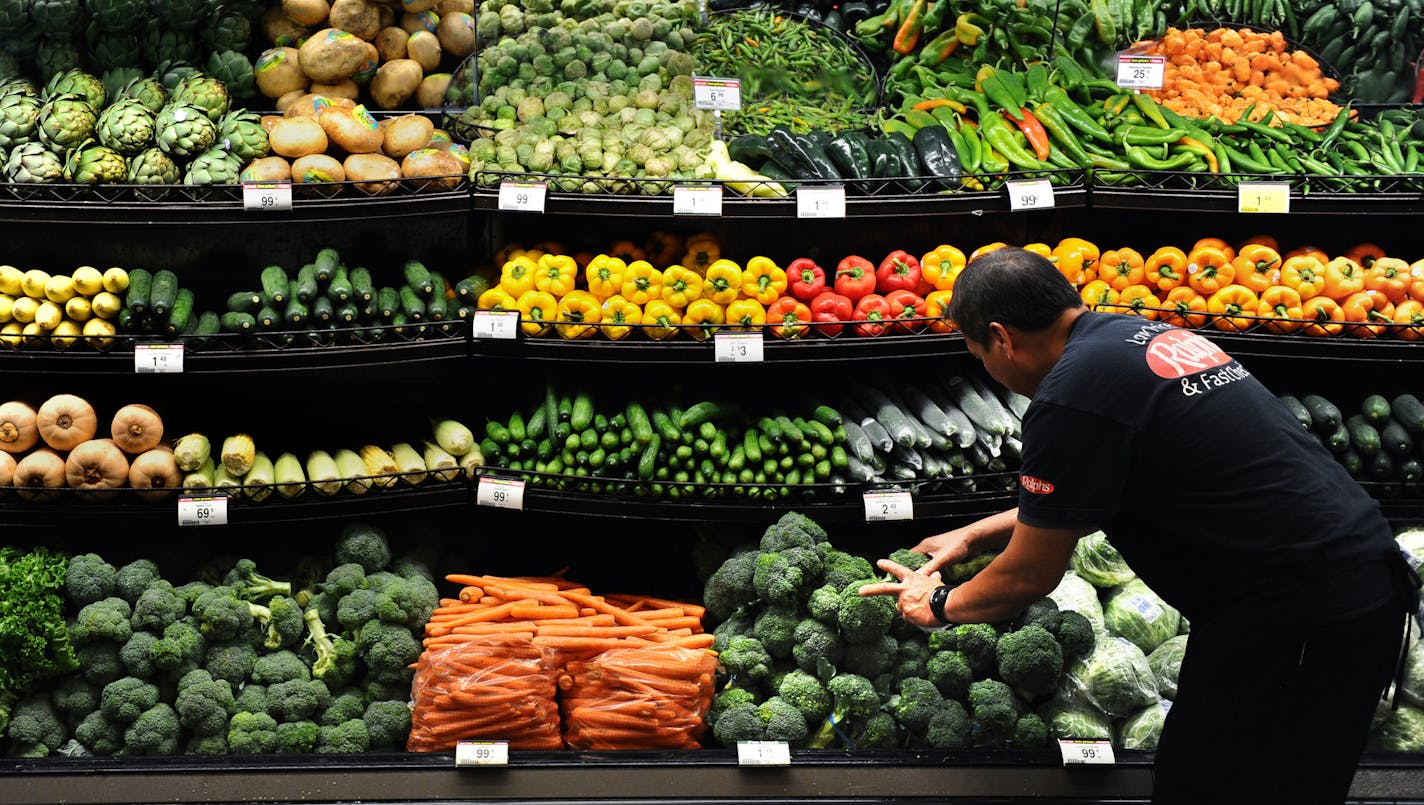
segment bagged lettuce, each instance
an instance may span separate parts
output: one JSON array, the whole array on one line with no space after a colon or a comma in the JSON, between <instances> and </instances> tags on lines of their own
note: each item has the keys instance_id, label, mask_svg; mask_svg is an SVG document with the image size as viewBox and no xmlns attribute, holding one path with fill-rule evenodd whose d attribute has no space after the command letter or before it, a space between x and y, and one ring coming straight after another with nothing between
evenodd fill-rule
<instances>
[{"instance_id":1,"label":"bagged lettuce","mask_svg":"<svg viewBox=\"0 0 1424 805\"><path fill-rule=\"evenodd\" d=\"M1103 605L1104 617L1107 629L1113 635L1127 639L1136 645L1145 653L1149 653L1167 640L1178 634L1181 620L1179 613L1159 597L1141 579L1134 579L1110 591Z\"/></svg>"},{"instance_id":2,"label":"bagged lettuce","mask_svg":"<svg viewBox=\"0 0 1424 805\"><path fill-rule=\"evenodd\" d=\"M1105 534L1100 530L1079 539L1073 553L1071 563L1072 570L1095 587L1104 588L1117 587L1135 578L1135 574L1118 552L1108 541Z\"/></svg>"}]
</instances>

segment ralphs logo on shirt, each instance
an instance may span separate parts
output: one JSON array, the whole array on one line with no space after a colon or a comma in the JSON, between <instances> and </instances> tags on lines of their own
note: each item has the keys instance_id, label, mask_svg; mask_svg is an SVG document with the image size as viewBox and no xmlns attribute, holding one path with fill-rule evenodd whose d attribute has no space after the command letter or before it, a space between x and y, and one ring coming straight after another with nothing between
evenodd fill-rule
<instances>
[{"instance_id":1,"label":"ralphs logo on shirt","mask_svg":"<svg viewBox=\"0 0 1424 805\"><path fill-rule=\"evenodd\" d=\"M1022 474L1019 479L1020 485L1023 489L1031 493L1041 495L1046 495L1052 493L1055 487L1053 483L1026 474Z\"/></svg>"},{"instance_id":2,"label":"ralphs logo on shirt","mask_svg":"<svg viewBox=\"0 0 1424 805\"><path fill-rule=\"evenodd\" d=\"M1153 337L1146 347L1146 357L1149 368L1158 376L1167 379L1179 379L1230 363L1233 359L1218 346L1200 335L1186 330L1174 328L1160 333Z\"/></svg>"}]
</instances>

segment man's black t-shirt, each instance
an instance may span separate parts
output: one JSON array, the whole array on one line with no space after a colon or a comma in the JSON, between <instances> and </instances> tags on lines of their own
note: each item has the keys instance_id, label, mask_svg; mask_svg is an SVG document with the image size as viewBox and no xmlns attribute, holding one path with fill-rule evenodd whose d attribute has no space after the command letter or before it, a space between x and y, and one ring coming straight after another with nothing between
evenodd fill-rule
<instances>
[{"instance_id":1,"label":"man's black t-shirt","mask_svg":"<svg viewBox=\"0 0 1424 805\"><path fill-rule=\"evenodd\" d=\"M1321 624L1341 620L1385 603L1392 594L1385 562L1393 548L1391 533L1376 504L1277 398L1216 344L1191 331L1126 315L1087 313L1076 319L1060 360L1041 383L1024 418L1019 520L1046 528L1100 527L1143 580L1191 619L1206 621L1222 613L1246 621L1284 617Z\"/></svg>"}]
</instances>

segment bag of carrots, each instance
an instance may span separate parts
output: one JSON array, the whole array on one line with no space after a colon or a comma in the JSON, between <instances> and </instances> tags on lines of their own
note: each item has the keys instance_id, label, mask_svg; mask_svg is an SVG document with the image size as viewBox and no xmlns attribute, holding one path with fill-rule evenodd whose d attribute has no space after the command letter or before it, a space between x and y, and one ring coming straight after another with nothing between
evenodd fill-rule
<instances>
[{"instance_id":1,"label":"bag of carrots","mask_svg":"<svg viewBox=\"0 0 1424 805\"><path fill-rule=\"evenodd\" d=\"M644 749L696 749L705 727L705 718L712 701L717 660L709 651L666 645L613 648L587 660L569 661L558 677L565 742L570 748L596 750Z\"/></svg>"},{"instance_id":2,"label":"bag of carrots","mask_svg":"<svg viewBox=\"0 0 1424 805\"><path fill-rule=\"evenodd\" d=\"M418 661L413 683L414 705L407 751L451 751L459 740L504 740L514 749L561 749L562 745L556 701L556 668L547 650L535 645L528 634L473 636L459 643L427 648Z\"/></svg>"}]
</instances>

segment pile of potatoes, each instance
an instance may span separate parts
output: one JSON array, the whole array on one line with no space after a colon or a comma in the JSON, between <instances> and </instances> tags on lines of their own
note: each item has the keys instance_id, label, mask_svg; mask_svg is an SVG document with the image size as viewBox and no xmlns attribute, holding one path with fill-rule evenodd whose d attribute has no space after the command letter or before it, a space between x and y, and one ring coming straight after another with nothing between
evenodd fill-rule
<instances>
[{"instance_id":1,"label":"pile of potatoes","mask_svg":"<svg viewBox=\"0 0 1424 805\"><path fill-rule=\"evenodd\" d=\"M427 116L414 114L396 115L378 121L362 106L349 99L308 94L288 104L284 114L263 116L262 122L268 133L271 155L253 160L241 171L241 181L292 181L295 185L351 181L358 190L374 196L392 192L403 183L416 189L449 190L459 186L470 166L464 147L453 143L447 133L436 128Z\"/></svg>"},{"instance_id":2,"label":"pile of potatoes","mask_svg":"<svg viewBox=\"0 0 1424 805\"><path fill-rule=\"evenodd\" d=\"M364 87L372 107L384 110L408 108L412 99L419 108L440 107L451 77L449 71L477 48L472 0L282 0L280 6L272 6L262 18L263 30L273 46L260 56L254 68L257 89L282 111L297 98L310 94L358 100Z\"/></svg>"}]
</instances>

